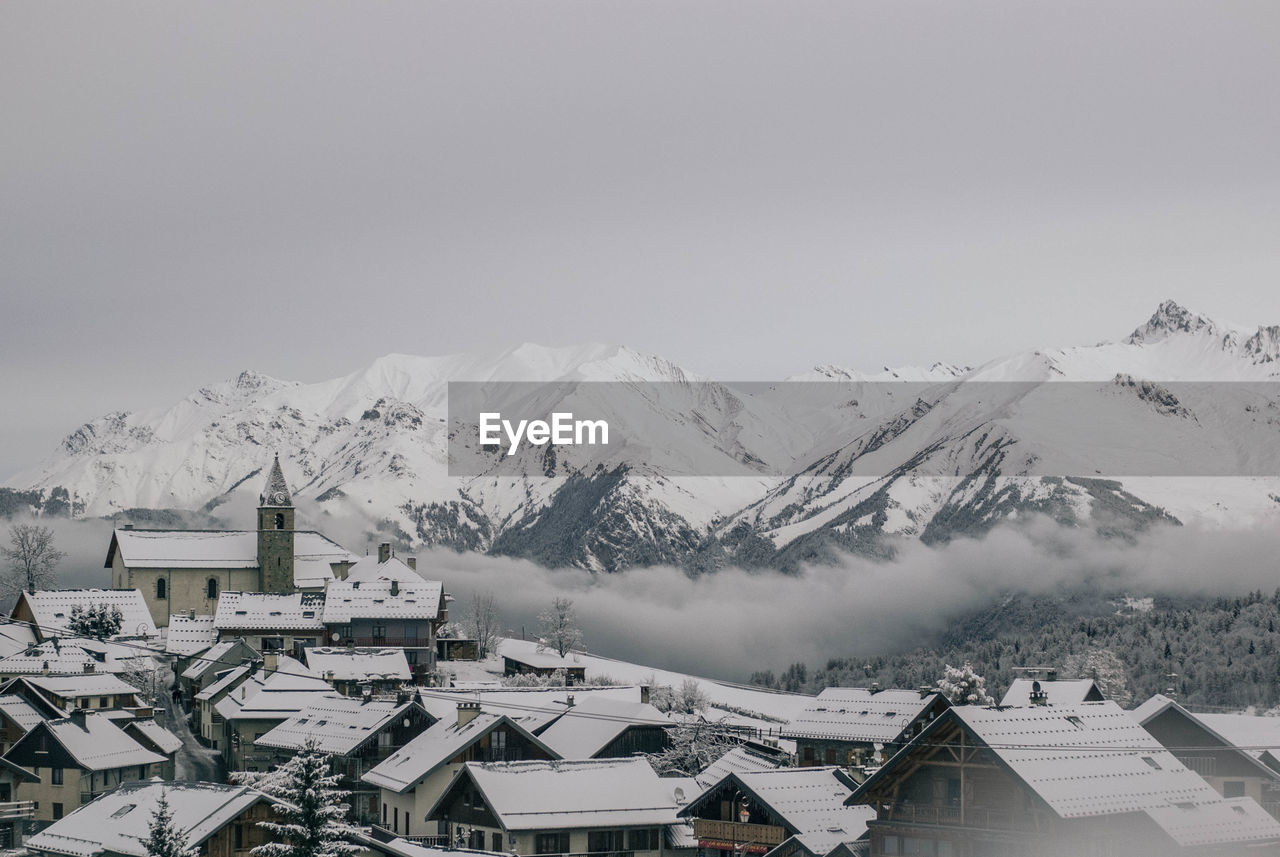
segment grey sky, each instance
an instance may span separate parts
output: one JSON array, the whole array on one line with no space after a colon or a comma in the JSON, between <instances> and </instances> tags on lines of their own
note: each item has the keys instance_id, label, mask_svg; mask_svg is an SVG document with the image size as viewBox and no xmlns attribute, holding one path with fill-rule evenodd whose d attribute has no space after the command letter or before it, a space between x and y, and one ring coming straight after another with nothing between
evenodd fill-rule
<instances>
[{"instance_id":1,"label":"grey sky","mask_svg":"<svg viewBox=\"0 0 1280 857\"><path fill-rule=\"evenodd\" d=\"M942 359L971 363L1029 346L1087 343L1123 335L1167 296L1229 321L1280 322L1280 5L1271 0L1076 2L703 2L264 2L74 4L37 0L0 4L0 478L44 455L74 425L110 409L159 405L246 367L301 381L337 376L391 351L427 354L538 342L618 341L723 378L780 377L824 361L865 368Z\"/></svg>"}]
</instances>

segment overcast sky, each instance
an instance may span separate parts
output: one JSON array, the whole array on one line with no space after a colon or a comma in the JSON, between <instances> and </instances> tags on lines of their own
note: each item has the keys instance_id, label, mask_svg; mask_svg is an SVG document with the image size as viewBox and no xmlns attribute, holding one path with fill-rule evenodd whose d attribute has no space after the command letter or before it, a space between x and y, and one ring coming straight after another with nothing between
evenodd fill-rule
<instances>
[{"instance_id":1,"label":"overcast sky","mask_svg":"<svg viewBox=\"0 0 1280 857\"><path fill-rule=\"evenodd\" d=\"M969 364L1023 348L1118 339L1170 296L1213 316L1250 324L1280 322L1280 4L1272 0L1065 2L637 0L633 2L352 2L70 3L11 0L0 5L0 478L45 455L74 426L107 410L161 405L246 367L298 381L340 376L390 351L423 354L592 341L628 344L722 379L778 378L824 361L863 368L944 360Z\"/></svg>"}]
</instances>

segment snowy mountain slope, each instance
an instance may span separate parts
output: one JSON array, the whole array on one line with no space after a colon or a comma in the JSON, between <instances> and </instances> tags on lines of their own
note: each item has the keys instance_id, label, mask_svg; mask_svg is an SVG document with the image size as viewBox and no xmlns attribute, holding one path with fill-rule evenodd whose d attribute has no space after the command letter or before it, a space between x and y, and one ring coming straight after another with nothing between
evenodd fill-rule
<instances>
[{"instance_id":1,"label":"snowy mountain slope","mask_svg":"<svg viewBox=\"0 0 1280 857\"><path fill-rule=\"evenodd\" d=\"M697 376L662 358L604 344L553 349L527 344L491 355L387 356L348 376L314 384L282 381L251 372L197 391L166 410L108 414L78 429L40 466L9 480L5 509L30 503L53 513L70 498L78 515L111 515L134 509L198 510L245 520L256 502L257 477L278 450L306 521L357 521L357 530L391 535L408 544L440 544L604 571L662 562L702 571L729 562L784 566L832 557L837 550L888 551L887 536L939 540L983 531L1001 520L1033 512L1107 531L1128 531L1171 519L1243 526L1280 520L1280 479L1222 478L1221 474L1280 473L1280 401L1258 397L1259 383L1280 381L1280 327L1245 328L1217 323L1168 301L1123 341L1022 353L967 369L947 364L865 373L826 365L775 385L724 384ZM488 381L538 412L567 409L640 429L611 447L524 447L508 459L474 447L471 476L449 476L450 434L465 430L447 421L449 381ZM564 382L525 390L521 381Z\"/></svg>"}]
</instances>

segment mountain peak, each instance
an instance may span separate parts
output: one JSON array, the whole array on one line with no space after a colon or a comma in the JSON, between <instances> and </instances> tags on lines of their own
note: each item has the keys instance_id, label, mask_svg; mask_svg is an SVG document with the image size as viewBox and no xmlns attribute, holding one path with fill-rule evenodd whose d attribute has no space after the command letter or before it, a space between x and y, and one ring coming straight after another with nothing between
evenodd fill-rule
<instances>
[{"instance_id":1,"label":"mountain peak","mask_svg":"<svg viewBox=\"0 0 1280 857\"><path fill-rule=\"evenodd\" d=\"M1133 331L1125 341L1128 344L1138 344L1163 340L1173 334L1205 332L1211 334L1216 334L1220 327L1212 320L1202 315L1195 313L1172 300L1165 300L1159 306L1147 322Z\"/></svg>"}]
</instances>

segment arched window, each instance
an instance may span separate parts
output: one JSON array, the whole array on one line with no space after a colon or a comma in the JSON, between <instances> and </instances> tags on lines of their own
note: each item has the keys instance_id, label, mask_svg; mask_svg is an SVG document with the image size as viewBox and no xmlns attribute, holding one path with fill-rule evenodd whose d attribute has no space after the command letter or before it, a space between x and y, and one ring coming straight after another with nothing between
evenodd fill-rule
<instances>
[{"instance_id":1,"label":"arched window","mask_svg":"<svg viewBox=\"0 0 1280 857\"><path fill-rule=\"evenodd\" d=\"M156 582L156 599L163 600L167 598L167 582L165 578L159 578Z\"/></svg>"},{"instance_id":2,"label":"arched window","mask_svg":"<svg viewBox=\"0 0 1280 857\"><path fill-rule=\"evenodd\" d=\"M209 578L207 582L206 591L206 597L211 600L218 598L218 582L216 578Z\"/></svg>"},{"instance_id":3,"label":"arched window","mask_svg":"<svg viewBox=\"0 0 1280 857\"><path fill-rule=\"evenodd\" d=\"M282 513L275 513L275 530L281 530L285 529L285 515Z\"/></svg>"}]
</instances>

